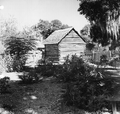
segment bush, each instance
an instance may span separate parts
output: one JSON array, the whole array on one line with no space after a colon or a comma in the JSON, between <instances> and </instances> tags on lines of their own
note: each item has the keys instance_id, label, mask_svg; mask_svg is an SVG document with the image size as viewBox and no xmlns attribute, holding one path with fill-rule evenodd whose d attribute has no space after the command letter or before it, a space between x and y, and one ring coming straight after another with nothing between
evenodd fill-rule
<instances>
[{"instance_id":1,"label":"bush","mask_svg":"<svg viewBox=\"0 0 120 114\"><path fill-rule=\"evenodd\" d=\"M58 73L56 73L59 80L60 81L67 83L68 83L72 81L76 81L79 77L80 76L84 76L89 74L92 68L90 67L86 64L84 62L82 58L78 57L75 55L73 55L70 59L69 55L67 58L66 56L66 59L63 65L59 66L56 71Z\"/></svg>"},{"instance_id":2,"label":"bush","mask_svg":"<svg viewBox=\"0 0 120 114\"><path fill-rule=\"evenodd\" d=\"M14 69L12 70L15 71L19 72L23 71L23 68L26 62L27 58L24 56L23 55L20 59L20 57L18 58L14 57L13 60L12 66L10 66Z\"/></svg>"},{"instance_id":3,"label":"bush","mask_svg":"<svg viewBox=\"0 0 120 114\"><path fill-rule=\"evenodd\" d=\"M52 65L54 64L52 62L48 60L43 60L45 61L40 60L38 63L38 67L36 68L36 72L41 74L42 76L47 77L54 76L56 68L56 65Z\"/></svg>"},{"instance_id":4,"label":"bush","mask_svg":"<svg viewBox=\"0 0 120 114\"><path fill-rule=\"evenodd\" d=\"M35 40L32 40L29 38L30 39L26 38L12 37L8 37L10 38L7 38L4 42L6 48L5 50L6 54L10 56L11 59L12 57L11 66L8 65L10 69L10 66L13 70L14 71L18 71L16 72L22 71L23 67L25 64L27 57L26 53L27 55L29 51L33 50L34 46L35 48L36 46Z\"/></svg>"},{"instance_id":5,"label":"bush","mask_svg":"<svg viewBox=\"0 0 120 114\"><path fill-rule=\"evenodd\" d=\"M108 62L108 60L107 55L101 55L100 58L100 64L103 65L104 64L105 66Z\"/></svg>"},{"instance_id":6,"label":"bush","mask_svg":"<svg viewBox=\"0 0 120 114\"><path fill-rule=\"evenodd\" d=\"M61 76L59 76L59 79L63 82L65 83L63 87L64 91L61 97L62 97L63 100L62 101L63 103L69 106L71 106L91 112L93 111L103 110L101 109L106 108L110 109L111 107L110 101L109 103L107 100L107 98L111 95L112 95L113 90L113 86L115 83L115 81L109 77L108 78L102 75L101 73L97 72L96 71L96 70L90 67L86 64L84 62L82 59L76 56L72 56L71 58L67 58L64 64L63 65L63 70Z\"/></svg>"},{"instance_id":7,"label":"bush","mask_svg":"<svg viewBox=\"0 0 120 114\"><path fill-rule=\"evenodd\" d=\"M1 95L2 93L6 93L9 92L10 87L9 83L10 79L9 77L3 77L5 78L1 78L0 81L0 91Z\"/></svg>"},{"instance_id":8,"label":"bush","mask_svg":"<svg viewBox=\"0 0 120 114\"><path fill-rule=\"evenodd\" d=\"M19 72L24 70L24 68L23 68L25 65L27 58L24 56L16 58L15 56L5 55L5 61L6 67L8 72L12 72L15 71Z\"/></svg>"},{"instance_id":9,"label":"bush","mask_svg":"<svg viewBox=\"0 0 120 114\"><path fill-rule=\"evenodd\" d=\"M34 71L36 70L32 70L29 72L23 72L23 75L19 75L20 80L21 78L22 83L29 84L31 84L39 81L41 77L42 76L38 74Z\"/></svg>"},{"instance_id":10,"label":"bush","mask_svg":"<svg viewBox=\"0 0 120 114\"><path fill-rule=\"evenodd\" d=\"M111 66L115 67L119 67L120 65L120 57L119 56L117 57L112 57L111 60L109 60L108 64Z\"/></svg>"}]
</instances>

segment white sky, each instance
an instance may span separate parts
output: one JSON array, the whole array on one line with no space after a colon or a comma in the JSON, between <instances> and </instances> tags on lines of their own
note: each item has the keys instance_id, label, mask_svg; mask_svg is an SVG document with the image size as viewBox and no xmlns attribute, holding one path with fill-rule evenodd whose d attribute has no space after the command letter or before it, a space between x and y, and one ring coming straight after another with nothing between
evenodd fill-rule
<instances>
[{"instance_id":1,"label":"white sky","mask_svg":"<svg viewBox=\"0 0 120 114\"><path fill-rule=\"evenodd\" d=\"M0 0L0 5L3 5L4 7L4 9L2 10L0 10L0 17L5 18L9 18L11 16L17 20L18 25L19 29L21 29L25 26L30 26L35 24L39 22L39 19L47 20L50 21L56 19L60 20L63 24L68 24L69 26L73 26L78 32L89 22L82 16L81 16L77 10L79 7L79 2L76 0Z\"/></svg>"}]
</instances>

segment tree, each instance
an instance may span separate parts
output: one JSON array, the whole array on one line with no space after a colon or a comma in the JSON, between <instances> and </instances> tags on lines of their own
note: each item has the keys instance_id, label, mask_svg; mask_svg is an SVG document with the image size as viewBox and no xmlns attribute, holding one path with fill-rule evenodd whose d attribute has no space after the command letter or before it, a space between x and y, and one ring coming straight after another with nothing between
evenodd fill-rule
<instances>
[{"instance_id":1,"label":"tree","mask_svg":"<svg viewBox=\"0 0 120 114\"><path fill-rule=\"evenodd\" d=\"M80 34L83 36L87 36L90 37L90 28L91 28L90 24L86 24L88 25L85 25L81 31L80 30Z\"/></svg>"},{"instance_id":2,"label":"tree","mask_svg":"<svg viewBox=\"0 0 120 114\"><path fill-rule=\"evenodd\" d=\"M2 44L4 48L3 52L4 51L3 53L4 55L2 59L3 63L2 61L2 66L4 66L4 71L6 71L6 70L11 68L11 64L12 60L10 56L5 54L5 45L4 47L5 43L5 39L6 40L12 36L16 36L18 33L17 28L17 24L15 19L10 17L9 19L0 19L0 41Z\"/></svg>"},{"instance_id":3,"label":"tree","mask_svg":"<svg viewBox=\"0 0 120 114\"><path fill-rule=\"evenodd\" d=\"M55 30L62 28L62 22L58 20L52 20L51 23L52 29Z\"/></svg>"},{"instance_id":4,"label":"tree","mask_svg":"<svg viewBox=\"0 0 120 114\"><path fill-rule=\"evenodd\" d=\"M54 31L59 29L63 29L68 28L70 27L66 24L67 25L63 24L62 23L60 20L54 19L56 20L52 20L51 23L52 28Z\"/></svg>"},{"instance_id":5,"label":"tree","mask_svg":"<svg viewBox=\"0 0 120 114\"><path fill-rule=\"evenodd\" d=\"M86 45L86 49L90 50L90 51L94 49L95 45L96 44L91 43L87 43Z\"/></svg>"},{"instance_id":6,"label":"tree","mask_svg":"<svg viewBox=\"0 0 120 114\"><path fill-rule=\"evenodd\" d=\"M0 23L0 39L3 43L4 41L5 40L9 37L14 36L16 36L18 33L16 20L14 18L10 18L8 19L2 20L1 18Z\"/></svg>"},{"instance_id":7,"label":"tree","mask_svg":"<svg viewBox=\"0 0 120 114\"><path fill-rule=\"evenodd\" d=\"M40 33L40 35L41 33L44 39L48 37L53 31L51 28L51 23L50 25L49 21L39 20L39 23L37 24L33 27L35 31L39 31Z\"/></svg>"},{"instance_id":8,"label":"tree","mask_svg":"<svg viewBox=\"0 0 120 114\"><path fill-rule=\"evenodd\" d=\"M119 40L119 32L120 34L119 25L119 21L120 15L119 17L120 1L118 0L79 0L80 2L79 9L77 10L81 13L80 14L86 15L84 16L90 21L91 25L91 30L90 35L91 33L91 39L92 37L93 41L100 43L104 46L110 44L111 42L111 45L115 45L117 44L118 47L119 42L120 38ZM113 47L115 48L117 46Z\"/></svg>"},{"instance_id":9,"label":"tree","mask_svg":"<svg viewBox=\"0 0 120 114\"><path fill-rule=\"evenodd\" d=\"M12 66L11 66L13 69L13 71L20 71L24 68L23 67L25 64L27 58L26 57L26 53L27 55L28 51L32 50L35 46L35 40L33 39L24 38L14 37L9 37L11 38L8 38L5 40L5 44L6 50L5 49L6 55L10 55L13 61L12 62Z\"/></svg>"},{"instance_id":10,"label":"tree","mask_svg":"<svg viewBox=\"0 0 120 114\"><path fill-rule=\"evenodd\" d=\"M34 25L33 27L35 31L39 31L40 35L41 33L43 37L43 39L46 39L50 34L56 30L61 29L67 28L70 26L63 24L62 23L62 22L56 19L57 20L52 20L51 22L44 20L42 20L40 19L38 24Z\"/></svg>"},{"instance_id":11,"label":"tree","mask_svg":"<svg viewBox=\"0 0 120 114\"><path fill-rule=\"evenodd\" d=\"M111 49L115 49L120 43L120 26L119 28L120 18L120 1L118 0L79 0L80 2L78 11L83 15L90 21L91 27L90 31L90 35L94 42L96 42L102 44L102 46L105 46L109 44L111 45ZM104 62L106 61L106 57L102 57L101 59L103 63ZM103 90L103 97L106 93L105 90L104 92ZM105 78L109 75L105 73ZM109 86L105 86L107 87L106 90L110 89L109 88ZM115 86L115 83L111 84L114 86ZM108 79L106 81L110 79L110 77L108 77ZM91 104L91 108L93 105L94 104ZM116 88L112 89L115 90ZM97 105L100 107L102 106ZM97 86L96 84L95 86ZM101 102L100 104L102 104ZM114 95L114 92L113 93Z\"/></svg>"},{"instance_id":12,"label":"tree","mask_svg":"<svg viewBox=\"0 0 120 114\"><path fill-rule=\"evenodd\" d=\"M20 32L19 36L22 37L30 39L34 39L39 40L41 41L42 37L42 35L39 30L36 30L32 27L26 27L23 29L24 30ZM40 38L41 38L41 39L40 40Z\"/></svg>"},{"instance_id":13,"label":"tree","mask_svg":"<svg viewBox=\"0 0 120 114\"><path fill-rule=\"evenodd\" d=\"M81 31L80 32L80 33L82 37L86 42L86 49L92 51L93 50L95 46L95 42L93 41L92 40L90 36L90 30L91 26L92 25L89 24L85 25Z\"/></svg>"}]
</instances>

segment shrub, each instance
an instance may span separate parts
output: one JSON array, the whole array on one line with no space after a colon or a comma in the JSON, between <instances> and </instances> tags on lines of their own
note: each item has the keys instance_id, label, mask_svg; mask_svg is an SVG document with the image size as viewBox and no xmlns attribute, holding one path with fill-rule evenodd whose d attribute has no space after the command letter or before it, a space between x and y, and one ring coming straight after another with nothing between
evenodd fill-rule
<instances>
[{"instance_id":1,"label":"shrub","mask_svg":"<svg viewBox=\"0 0 120 114\"><path fill-rule=\"evenodd\" d=\"M23 68L26 62L27 58L24 56L23 55L20 59L20 57L18 58L14 57L13 60L12 66L11 66L13 69L13 71L17 71L18 72L23 71Z\"/></svg>"},{"instance_id":2,"label":"shrub","mask_svg":"<svg viewBox=\"0 0 120 114\"><path fill-rule=\"evenodd\" d=\"M32 70L29 72L25 72L24 70L23 75L19 75L20 80L21 78L22 83L28 84L32 84L33 83L38 82L41 76L41 75L38 74L34 71L36 70Z\"/></svg>"},{"instance_id":3,"label":"shrub","mask_svg":"<svg viewBox=\"0 0 120 114\"><path fill-rule=\"evenodd\" d=\"M18 72L23 71L23 68L25 65L27 58L26 56L22 56L17 58L16 56L5 55L5 60L6 68L8 69L5 69L9 72L17 71Z\"/></svg>"},{"instance_id":4,"label":"shrub","mask_svg":"<svg viewBox=\"0 0 120 114\"><path fill-rule=\"evenodd\" d=\"M59 80L60 81L67 83L71 82L72 81L76 81L79 77L80 76L84 76L89 74L92 68L90 67L86 64L84 62L82 58L78 57L75 55L74 54L71 58L68 56L67 56L65 61L63 65L58 67L58 69L56 71L58 72L56 73Z\"/></svg>"},{"instance_id":5,"label":"shrub","mask_svg":"<svg viewBox=\"0 0 120 114\"><path fill-rule=\"evenodd\" d=\"M71 106L91 112L94 111L102 110L102 108L106 108L110 109L111 107L110 101L109 103L107 100L107 99L111 94L112 96L113 88L115 81L109 77L108 78L102 75L101 73L97 72L96 71L96 70L90 67L86 64L84 62L82 59L76 56L72 56L71 58L67 58L64 64L63 65L63 70L61 75L59 78L62 82L66 82L65 83L63 87L64 91L61 97L62 97L63 100L62 101L63 103L69 106Z\"/></svg>"},{"instance_id":6,"label":"shrub","mask_svg":"<svg viewBox=\"0 0 120 114\"><path fill-rule=\"evenodd\" d=\"M100 58L100 62L101 66L102 64L106 65L108 62L108 60L107 55L101 55Z\"/></svg>"},{"instance_id":7,"label":"shrub","mask_svg":"<svg viewBox=\"0 0 120 114\"><path fill-rule=\"evenodd\" d=\"M117 57L112 57L111 60L109 60L108 64L111 66L115 67L119 67L120 65L120 57L118 56L119 57L115 56Z\"/></svg>"},{"instance_id":8,"label":"shrub","mask_svg":"<svg viewBox=\"0 0 120 114\"><path fill-rule=\"evenodd\" d=\"M47 77L54 76L55 71L56 69L56 65L53 65L53 62L52 62L48 60L43 60L45 61L41 60L38 62L38 67L36 68L36 72L41 74L42 76Z\"/></svg>"},{"instance_id":9,"label":"shrub","mask_svg":"<svg viewBox=\"0 0 120 114\"><path fill-rule=\"evenodd\" d=\"M9 92L10 87L9 83L10 79L9 77L3 77L5 78L1 78L0 81L0 93L5 93Z\"/></svg>"},{"instance_id":10,"label":"shrub","mask_svg":"<svg viewBox=\"0 0 120 114\"><path fill-rule=\"evenodd\" d=\"M13 58L9 55L5 54L4 60L5 68L6 66L6 71L9 72L13 71L12 64L13 66Z\"/></svg>"},{"instance_id":11,"label":"shrub","mask_svg":"<svg viewBox=\"0 0 120 114\"><path fill-rule=\"evenodd\" d=\"M8 65L10 69L10 66L13 70L14 71L21 71L23 67L25 64L27 57L26 53L27 55L29 51L33 50L34 46L35 48L36 46L35 40L34 40L30 38L29 39L27 38L14 37L10 37L8 38L4 41L4 42L6 49L5 48L5 53L10 56L11 56L12 60L11 62L11 66Z\"/></svg>"},{"instance_id":12,"label":"shrub","mask_svg":"<svg viewBox=\"0 0 120 114\"><path fill-rule=\"evenodd\" d=\"M86 78L80 78L79 81L71 82L67 84L66 85L64 88L66 90L62 97L63 97L64 103L69 106L73 106L78 108L81 109L91 112L95 112L99 110L102 110L104 108L111 109L111 105L109 101L106 99L113 93L110 93L114 91L111 88L112 83L110 82L113 80L105 79L107 80L103 79L98 79L94 77L86 77L88 78L84 77ZM109 85L110 83L111 85ZM107 83L109 84L106 84Z\"/></svg>"}]
</instances>

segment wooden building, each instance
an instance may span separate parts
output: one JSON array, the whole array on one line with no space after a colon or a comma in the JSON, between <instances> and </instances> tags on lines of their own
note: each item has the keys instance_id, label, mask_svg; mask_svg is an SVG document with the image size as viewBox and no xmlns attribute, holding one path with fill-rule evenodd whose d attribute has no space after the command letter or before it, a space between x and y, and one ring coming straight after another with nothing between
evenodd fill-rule
<instances>
[{"instance_id":1,"label":"wooden building","mask_svg":"<svg viewBox=\"0 0 120 114\"><path fill-rule=\"evenodd\" d=\"M68 29L63 29L54 31L44 42L45 46L45 59L49 59L51 61L59 63L63 63L66 56L68 55L70 56L75 54L79 56L84 53L84 52L86 45L86 44L82 38L77 31L73 28L66 28Z\"/></svg>"}]
</instances>

